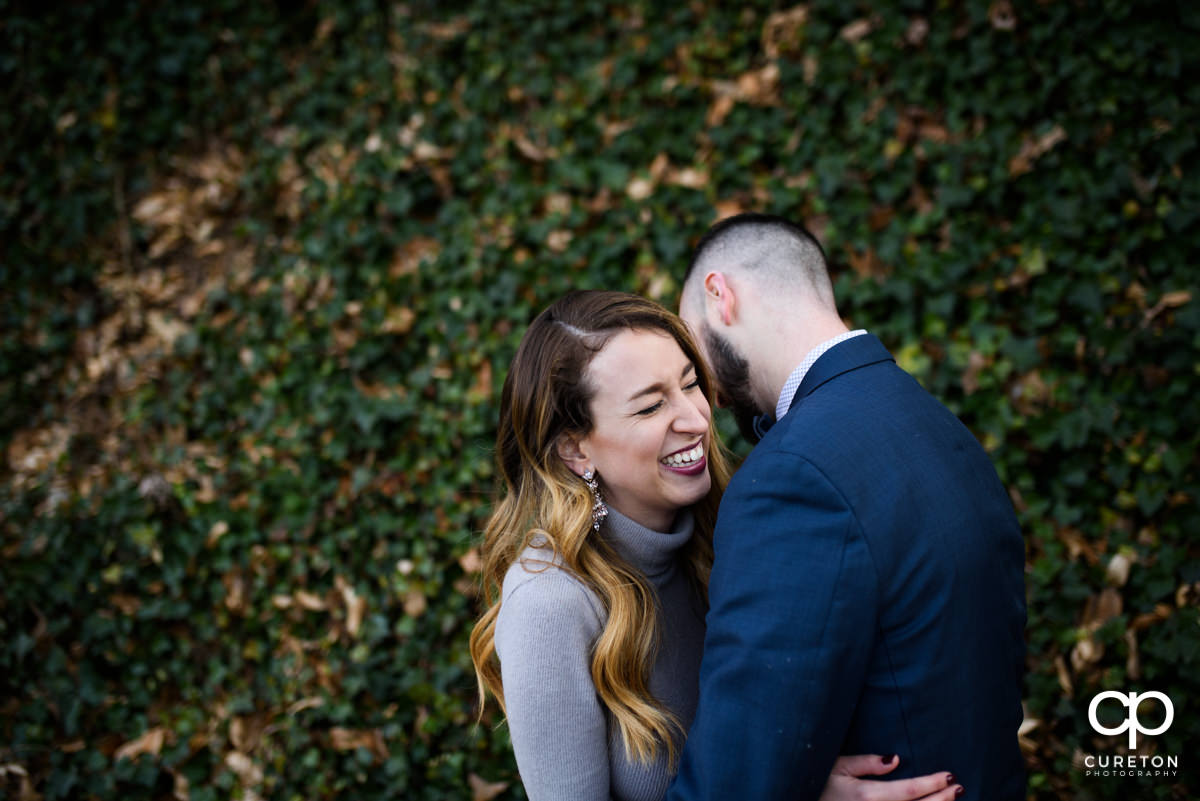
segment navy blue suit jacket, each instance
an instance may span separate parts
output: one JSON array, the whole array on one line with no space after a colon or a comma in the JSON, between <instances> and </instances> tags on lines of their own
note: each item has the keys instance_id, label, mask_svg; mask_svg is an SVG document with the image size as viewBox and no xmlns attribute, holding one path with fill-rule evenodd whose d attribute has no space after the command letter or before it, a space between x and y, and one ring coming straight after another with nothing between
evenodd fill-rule
<instances>
[{"instance_id":1,"label":"navy blue suit jacket","mask_svg":"<svg viewBox=\"0 0 1200 801\"><path fill-rule=\"evenodd\" d=\"M1025 774L1018 743L1024 651L1024 546L1010 500L983 448L961 422L898 366L876 337L864 335L842 342L821 356L806 376L787 414L766 433L727 488L719 514L698 710L669 799L817 799L838 754L900 754L901 764L890 778L949 770L966 789L963 799L1025 799Z\"/></svg>"}]
</instances>

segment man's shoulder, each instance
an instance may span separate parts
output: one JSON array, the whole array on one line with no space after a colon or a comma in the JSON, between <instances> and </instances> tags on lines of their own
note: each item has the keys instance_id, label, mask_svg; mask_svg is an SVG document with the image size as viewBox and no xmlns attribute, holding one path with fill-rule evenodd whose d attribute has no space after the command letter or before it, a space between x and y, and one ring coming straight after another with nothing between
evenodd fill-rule
<instances>
[{"instance_id":1,"label":"man's shoulder","mask_svg":"<svg viewBox=\"0 0 1200 801\"><path fill-rule=\"evenodd\" d=\"M868 446L873 439L902 435L920 421L950 417L950 412L911 376L891 360L864 365L836 376L807 396L796 398L788 412L767 433L762 444L771 444L777 452L798 452L818 464L826 450Z\"/></svg>"},{"instance_id":2,"label":"man's shoulder","mask_svg":"<svg viewBox=\"0 0 1200 801\"><path fill-rule=\"evenodd\" d=\"M780 436L773 429L751 452L733 476L725 491L721 510L738 505L749 498L766 495L777 501L797 500L836 491L822 463L821 449L802 436ZM772 504L783 511L786 505Z\"/></svg>"}]
</instances>

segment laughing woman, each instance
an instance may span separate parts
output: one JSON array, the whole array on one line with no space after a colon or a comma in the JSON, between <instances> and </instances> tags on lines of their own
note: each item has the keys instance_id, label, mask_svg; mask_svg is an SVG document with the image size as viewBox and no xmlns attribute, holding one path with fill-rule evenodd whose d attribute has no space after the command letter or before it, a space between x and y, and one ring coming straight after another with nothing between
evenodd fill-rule
<instances>
[{"instance_id":1,"label":"laughing woman","mask_svg":"<svg viewBox=\"0 0 1200 801\"><path fill-rule=\"evenodd\" d=\"M471 650L483 699L492 692L506 714L519 770L530 800L655 801L664 795L696 709L713 530L720 496L730 473L709 414L712 387L692 338L677 317L651 301L625 293L588 291L569 293L538 316L524 335L503 387L496 458L507 490L488 521L483 545L485 589L490 606L472 631ZM891 782L858 779L894 770L899 760L865 756L840 758L821 798L949 801L961 789L944 773Z\"/></svg>"}]
</instances>

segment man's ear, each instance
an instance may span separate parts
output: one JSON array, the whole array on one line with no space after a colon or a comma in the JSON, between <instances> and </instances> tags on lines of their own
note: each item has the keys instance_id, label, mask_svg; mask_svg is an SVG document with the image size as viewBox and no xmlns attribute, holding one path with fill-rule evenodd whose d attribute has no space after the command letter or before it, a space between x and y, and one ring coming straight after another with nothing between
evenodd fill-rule
<instances>
[{"instance_id":1,"label":"man's ear","mask_svg":"<svg viewBox=\"0 0 1200 801\"><path fill-rule=\"evenodd\" d=\"M556 443L556 452L572 472L580 476L592 468L581 439L573 434L565 433L560 435Z\"/></svg>"},{"instance_id":2,"label":"man's ear","mask_svg":"<svg viewBox=\"0 0 1200 801\"><path fill-rule=\"evenodd\" d=\"M723 273L716 271L710 271L704 277L703 285L706 309L712 308L723 325L731 325L736 318L736 300L734 292Z\"/></svg>"}]
</instances>

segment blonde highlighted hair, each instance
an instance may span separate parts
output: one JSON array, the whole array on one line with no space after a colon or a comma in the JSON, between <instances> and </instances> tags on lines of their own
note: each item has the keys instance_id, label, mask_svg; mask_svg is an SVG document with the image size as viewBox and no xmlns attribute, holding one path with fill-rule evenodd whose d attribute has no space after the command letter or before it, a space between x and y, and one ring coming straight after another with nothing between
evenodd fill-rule
<instances>
[{"instance_id":1,"label":"blonde highlighted hair","mask_svg":"<svg viewBox=\"0 0 1200 801\"><path fill-rule=\"evenodd\" d=\"M594 392L587 379L587 366L613 335L625 330L662 332L672 337L695 366L702 391L711 404L714 396L713 382L683 321L663 307L640 296L610 291L575 291L564 296L536 317L523 337L503 387L496 450L497 465L504 484L501 497L486 525L482 548L484 593L488 608L471 632L470 649L477 675L482 710L490 692L504 709L503 684L493 642L504 574L535 537L545 539L558 556L560 564L596 593L607 612L607 621L592 649L591 675L596 691L618 728L628 757L643 762L653 761L665 749L672 766L677 760L683 733L681 723L649 690L649 678L659 644L656 595L646 576L619 556L592 528L592 498L586 486L557 455L556 445L563 435L585 436L592 428L590 404ZM711 424L706 452L712 481L709 493L694 506L695 532L682 554L686 574L704 599L712 561L712 534L720 498L729 476L728 459Z\"/></svg>"}]
</instances>

